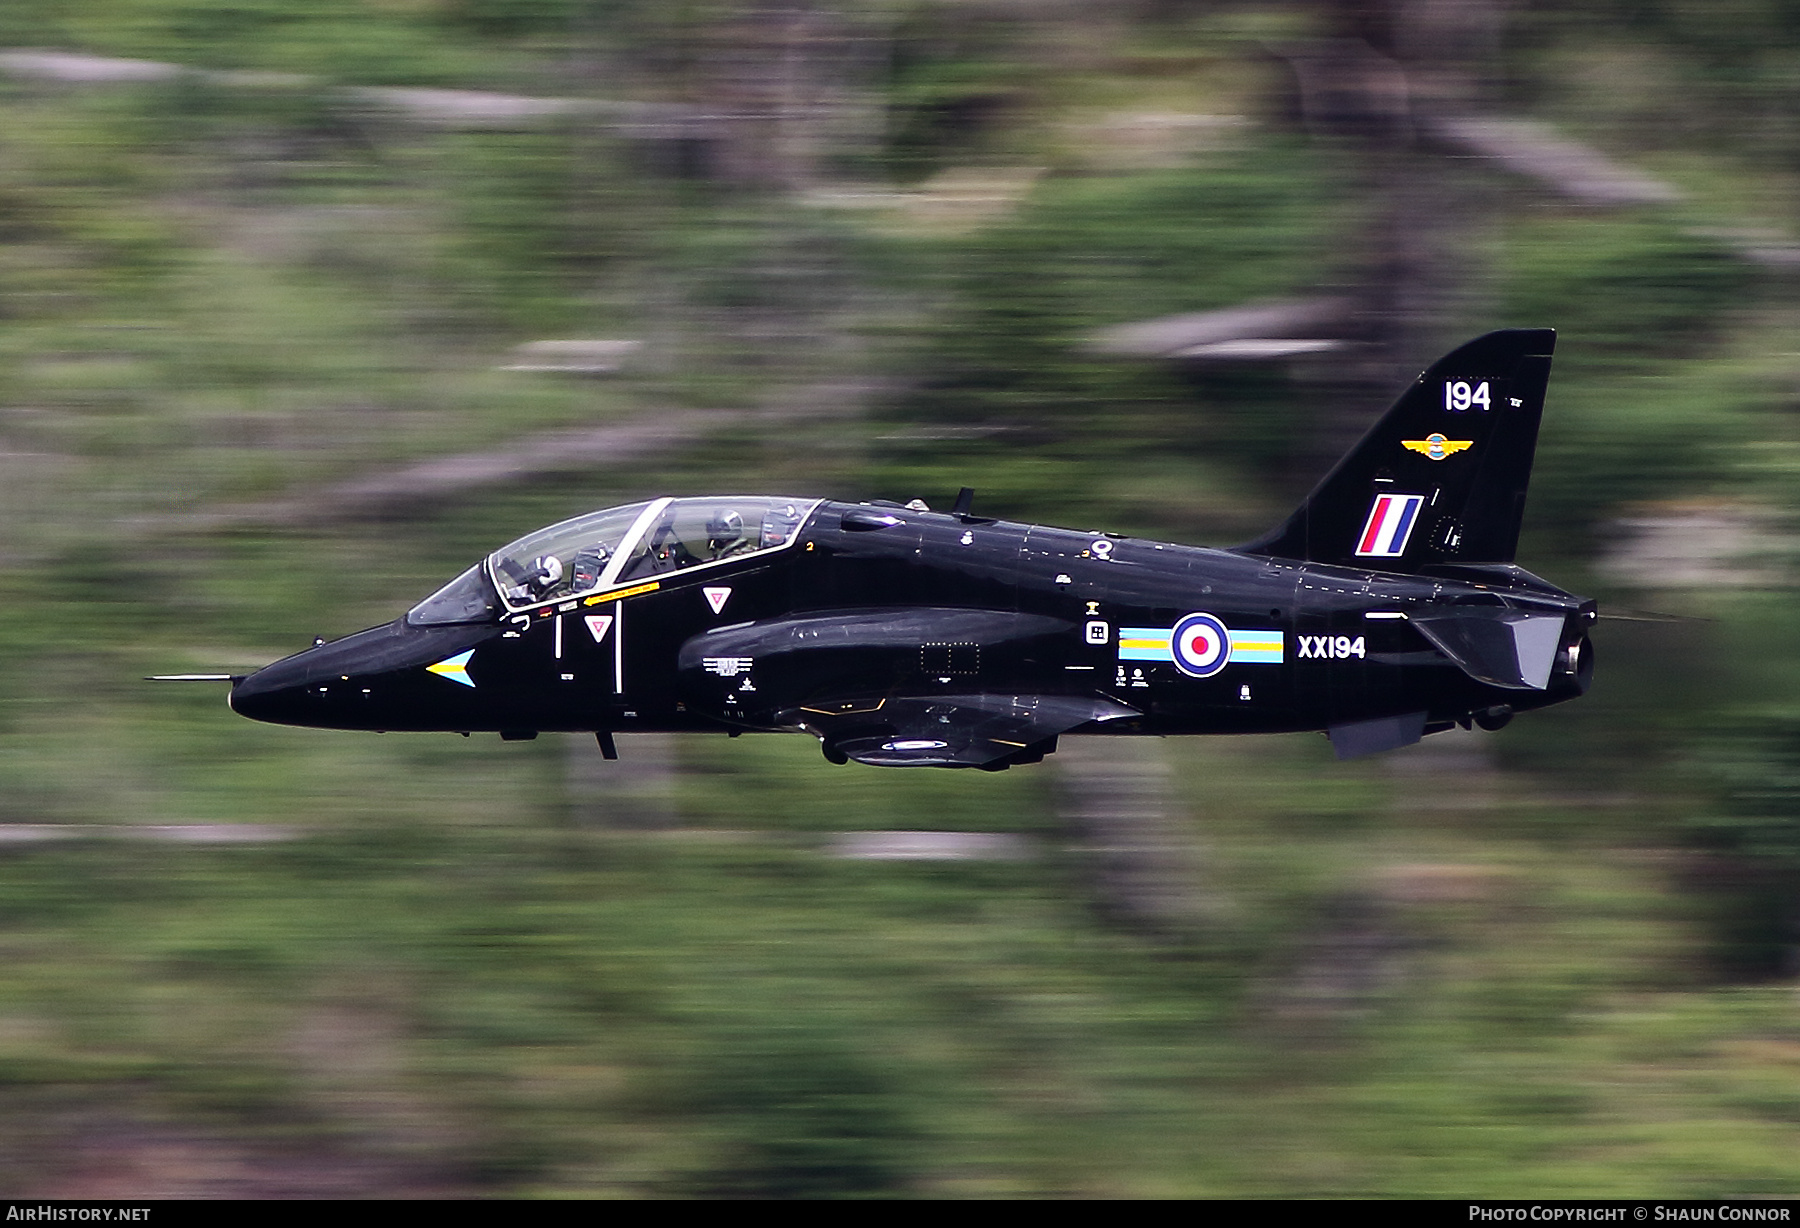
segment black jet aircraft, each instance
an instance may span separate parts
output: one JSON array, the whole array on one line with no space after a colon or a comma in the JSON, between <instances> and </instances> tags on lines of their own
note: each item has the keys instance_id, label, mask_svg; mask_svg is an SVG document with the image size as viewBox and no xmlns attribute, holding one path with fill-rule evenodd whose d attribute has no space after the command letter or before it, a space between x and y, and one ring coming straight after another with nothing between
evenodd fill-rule
<instances>
[{"instance_id":1,"label":"black jet aircraft","mask_svg":"<svg viewBox=\"0 0 1800 1228\"><path fill-rule=\"evenodd\" d=\"M1065 734L1158 735L1326 731L1341 758L1399 747L1455 725L1497 729L1514 715L1583 695L1592 680L1595 607L1513 564L1553 350L1553 330L1502 330L1471 341L1429 367L1283 524L1244 546L1210 549L976 516L966 489L947 514L908 504L755 495L661 498L596 512L539 530L493 553L391 623L312 647L231 682L230 706L249 718L292 725L372 731L496 731L514 741L545 731L592 731L610 759L615 731L785 731L815 736L830 762L998 769L1042 760Z\"/></svg>"}]
</instances>

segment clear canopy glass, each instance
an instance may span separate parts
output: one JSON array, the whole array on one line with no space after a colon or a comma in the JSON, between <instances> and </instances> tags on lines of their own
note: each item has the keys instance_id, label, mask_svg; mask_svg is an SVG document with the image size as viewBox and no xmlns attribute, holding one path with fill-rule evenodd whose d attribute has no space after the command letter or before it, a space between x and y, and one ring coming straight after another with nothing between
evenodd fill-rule
<instances>
[{"instance_id":1,"label":"clear canopy glass","mask_svg":"<svg viewBox=\"0 0 1800 1228\"><path fill-rule=\"evenodd\" d=\"M770 496L713 496L649 501L602 510L544 528L515 541L489 557L486 569L474 566L414 608L407 617L415 626L490 621L506 612L579 596L608 586L777 549L788 545L819 501Z\"/></svg>"},{"instance_id":2,"label":"clear canopy glass","mask_svg":"<svg viewBox=\"0 0 1800 1228\"><path fill-rule=\"evenodd\" d=\"M478 563L413 608L407 615L407 621L414 625L433 625L490 622L500 614L500 604L492 586Z\"/></svg>"},{"instance_id":3,"label":"clear canopy glass","mask_svg":"<svg viewBox=\"0 0 1800 1228\"><path fill-rule=\"evenodd\" d=\"M625 538L652 504L643 502L590 513L534 532L495 552L490 559L491 573L509 607L516 608L580 594L600 587L603 576Z\"/></svg>"},{"instance_id":4,"label":"clear canopy glass","mask_svg":"<svg viewBox=\"0 0 1800 1228\"><path fill-rule=\"evenodd\" d=\"M633 544L615 580L626 582L787 546L817 501L765 496L726 496L676 499L660 510Z\"/></svg>"}]
</instances>

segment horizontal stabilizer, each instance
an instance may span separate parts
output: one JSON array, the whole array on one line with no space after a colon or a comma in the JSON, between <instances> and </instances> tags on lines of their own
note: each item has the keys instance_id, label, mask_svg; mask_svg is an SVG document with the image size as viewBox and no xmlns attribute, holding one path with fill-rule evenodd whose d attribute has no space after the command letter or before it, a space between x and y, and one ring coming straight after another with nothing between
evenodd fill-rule
<instances>
[{"instance_id":1,"label":"horizontal stabilizer","mask_svg":"<svg viewBox=\"0 0 1800 1228\"><path fill-rule=\"evenodd\" d=\"M1504 688L1527 690L1546 690L1566 623L1562 615L1534 614L1498 607L1482 607L1439 616L1415 617L1409 621L1440 651L1474 679Z\"/></svg>"}]
</instances>

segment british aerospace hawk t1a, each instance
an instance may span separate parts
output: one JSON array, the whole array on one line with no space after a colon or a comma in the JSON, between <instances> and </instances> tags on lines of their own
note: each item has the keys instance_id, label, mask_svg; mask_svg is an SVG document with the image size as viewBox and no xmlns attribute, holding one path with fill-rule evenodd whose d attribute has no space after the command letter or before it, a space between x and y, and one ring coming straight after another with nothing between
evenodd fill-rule
<instances>
[{"instance_id":1,"label":"british aerospace hawk t1a","mask_svg":"<svg viewBox=\"0 0 1800 1228\"><path fill-rule=\"evenodd\" d=\"M815 736L828 760L876 765L999 768L1042 760L1065 734L1152 735L1326 731L1341 758L1402 746L1457 724L1496 730L1515 714L1581 696L1591 683L1594 607L1513 563L1554 344L1552 330L1505 330L1473 340L1429 367L1282 525L1241 547L1210 549L975 516L966 490L949 513L908 505L760 495L660 498L595 512L532 533L490 555L391 623L313 647L232 681L231 707L249 718L292 725L375 731L494 731L516 740L544 731L593 731L608 758L616 731L785 731Z\"/></svg>"}]
</instances>

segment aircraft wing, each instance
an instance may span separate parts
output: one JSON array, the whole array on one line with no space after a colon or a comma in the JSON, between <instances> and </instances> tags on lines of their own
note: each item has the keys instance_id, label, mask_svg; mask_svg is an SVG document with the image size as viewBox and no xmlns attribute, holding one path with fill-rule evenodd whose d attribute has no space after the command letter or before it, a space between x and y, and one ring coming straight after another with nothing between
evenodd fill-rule
<instances>
[{"instance_id":1,"label":"aircraft wing","mask_svg":"<svg viewBox=\"0 0 1800 1228\"><path fill-rule=\"evenodd\" d=\"M784 714L787 723L820 735L830 751L871 766L983 766L1040 759L1056 736L1081 725L1139 716L1138 710L1102 697L976 694L883 697L878 701L810 706Z\"/></svg>"},{"instance_id":2,"label":"aircraft wing","mask_svg":"<svg viewBox=\"0 0 1800 1228\"><path fill-rule=\"evenodd\" d=\"M828 611L716 628L685 642L679 658L687 707L743 727L801 729L820 737L828 757L884 766L991 766L1040 758L1057 735L1085 724L1141 715L1134 709L1091 692L1066 694L1024 693L1018 682L1047 673L1045 662L1058 662L1076 628L1065 620L1008 611L919 607Z\"/></svg>"}]
</instances>

